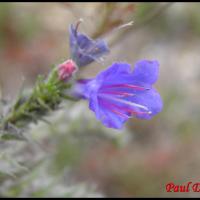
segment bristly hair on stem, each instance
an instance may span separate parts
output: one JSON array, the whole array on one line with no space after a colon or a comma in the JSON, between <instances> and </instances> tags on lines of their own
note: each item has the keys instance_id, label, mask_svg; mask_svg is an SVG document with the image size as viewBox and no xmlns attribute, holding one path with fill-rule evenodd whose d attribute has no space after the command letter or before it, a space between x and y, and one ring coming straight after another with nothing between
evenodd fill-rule
<instances>
[{"instance_id":1,"label":"bristly hair on stem","mask_svg":"<svg viewBox=\"0 0 200 200\"><path fill-rule=\"evenodd\" d=\"M36 83L33 89L27 93L20 93L18 98L10 108L6 114L6 115L2 117L2 121L0 123L0 136L4 135L4 138L9 139L14 137L18 139L22 139L19 137L19 131L23 132L26 127L31 123L36 123L40 120L44 120L43 118L50 112L55 110L59 108L59 105L63 99L74 100L65 94L67 89L68 89L72 86L71 80L67 81L63 81L59 76L59 67L55 66L46 79L42 76L40 74L37 79Z\"/></svg>"}]
</instances>

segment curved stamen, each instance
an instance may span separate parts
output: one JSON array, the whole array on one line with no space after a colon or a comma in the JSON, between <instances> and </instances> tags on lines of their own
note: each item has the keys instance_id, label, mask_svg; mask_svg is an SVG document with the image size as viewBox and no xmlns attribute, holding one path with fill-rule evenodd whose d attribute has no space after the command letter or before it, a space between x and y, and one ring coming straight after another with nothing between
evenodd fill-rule
<instances>
[{"instance_id":1,"label":"curved stamen","mask_svg":"<svg viewBox=\"0 0 200 200\"><path fill-rule=\"evenodd\" d=\"M120 97L126 97L135 96L135 94L127 93L127 92L113 91L102 91L102 93L114 95L118 95Z\"/></svg>"},{"instance_id":2,"label":"curved stamen","mask_svg":"<svg viewBox=\"0 0 200 200\"><path fill-rule=\"evenodd\" d=\"M123 118L129 118L133 115L151 114L152 112L150 111L141 112L143 111L137 111L124 107L119 106L109 102L110 103L103 101L102 100L101 104L110 111L114 113ZM128 112L127 114L120 112L123 111Z\"/></svg>"},{"instance_id":3,"label":"curved stamen","mask_svg":"<svg viewBox=\"0 0 200 200\"><path fill-rule=\"evenodd\" d=\"M138 114L136 115L141 114L150 114L153 112L149 111L144 111L146 112L141 111L137 111L124 107L119 106L114 104L111 104L112 106L118 109L122 110L131 114Z\"/></svg>"},{"instance_id":4,"label":"curved stamen","mask_svg":"<svg viewBox=\"0 0 200 200\"><path fill-rule=\"evenodd\" d=\"M77 31L79 26L83 21L83 19L81 17L77 22L75 28L75 33L77 36Z\"/></svg>"},{"instance_id":5,"label":"curved stamen","mask_svg":"<svg viewBox=\"0 0 200 200\"><path fill-rule=\"evenodd\" d=\"M130 118L130 116L128 116L128 115L117 110L116 109L114 104L111 104L104 101L102 101L101 104L110 111L120 116L121 117L126 118Z\"/></svg>"},{"instance_id":6,"label":"curved stamen","mask_svg":"<svg viewBox=\"0 0 200 200\"><path fill-rule=\"evenodd\" d=\"M127 115L116 110L111 109L110 111L111 111L116 114L124 118L129 118L131 117Z\"/></svg>"},{"instance_id":7,"label":"curved stamen","mask_svg":"<svg viewBox=\"0 0 200 200\"><path fill-rule=\"evenodd\" d=\"M129 88L137 90L143 90L141 91L145 90L149 90L151 88L146 88L144 87L131 84L112 84L114 85L110 84L112 85L106 85L103 87L108 88Z\"/></svg>"},{"instance_id":8,"label":"curved stamen","mask_svg":"<svg viewBox=\"0 0 200 200\"><path fill-rule=\"evenodd\" d=\"M138 114L136 115L140 114L138 115L143 114L152 114L152 112L150 111L146 112L138 111L130 111L132 115L133 114Z\"/></svg>"},{"instance_id":9,"label":"curved stamen","mask_svg":"<svg viewBox=\"0 0 200 200\"><path fill-rule=\"evenodd\" d=\"M149 109L145 106L132 102L126 100L113 97L111 95L103 94L102 93L98 95L101 96L103 98L104 98L118 102L126 105L137 107L146 110L144 111L149 111Z\"/></svg>"}]
</instances>

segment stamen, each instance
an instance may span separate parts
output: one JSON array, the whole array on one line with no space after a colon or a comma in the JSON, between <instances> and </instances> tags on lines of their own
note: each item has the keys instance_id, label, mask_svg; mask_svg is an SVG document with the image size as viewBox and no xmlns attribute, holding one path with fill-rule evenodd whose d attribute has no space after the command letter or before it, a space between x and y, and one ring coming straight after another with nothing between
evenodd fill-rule
<instances>
[{"instance_id":1,"label":"stamen","mask_svg":"<svg viewBox=\"0 0 200 200\"><path fill-rule=\"evenodd\" d=\"M129 118L129 116L120 112L116 110L111 109L112 112L124 118Z\"/></svg>"},{"instance_id":2,"label":"stamen","mask_svg":"<svg viewBox=\"0 0 200 200\"><path fill-rule=\"evenodd\" d=\"M132 102L126 100L113 97L111 95L101 94L103 93L99 94L99 96L100 96L107 99L113 100L126 105L133 106L143 109L147 111L149 111L149 109L145 106L143 106L139 104Z\"/></svg>"},{"instance_id":3,"label":"stamen","mask_svg":"<svg viewBox=\"0 0 200 200\"><path fill-rule=\"evenodd\" d=\"M152 112L150 111L146 112L136 111L131 111L131 114L152 114Z\"/></svg>"},{"instance_id":4,"label":"stamen","mask_svg":"<svg viewBox=\"0 0 200 200\"><path fill-rule=\"evenodd\" d=\"M131 114L152 114L152 112L150 111L145 112L139 111L135 111L131 109L123 107L118 106L114 104L111 104L112 106L118 109L123 110L126 112L130 113Z\"/></svg>"},{"instance_id":5,"label":"stamen","mask_svg":"<svg viewBox=\"0 0 200 200\"><path fill-rule=\"evenodd\" d=\"M108 88L119 87L126 88L130 88L138 90L148 90L151 88L145 88L141 86L134 85L130 84L116 84L112 85L105 85L104 87Z\"/></svg>"},{"instance_id":6,"label":"stamen","mask_svg":"<svg viewBox=\"0 0 200 200\"><path fill-rule=\"evenodd\" d=\"M124 118L129 118L131 117L127 115L116 110L115 107L117 108L118 107L113 104L108 103L104 101L100 103L103 104L104 108L105 107L110 111Z\"/></svg>"},{"instance_id":7,"label":"stamen","mask_svg":"<svg viewBox=\"0 0 200 200\"><path fill-rule=\"evenodd\" d=\"M101 104L110 111L114 113L123 118L129 118L133 115L151 114L153 112L149 111L135 111L126 107L122 107L117 105L110 102L109 103L105 101L102 101ZM128 113L127 114L125 113L120 112L121 111L124 111ZM120 110L119 112L118 110L119 110Z\"/></svg>"},{"instance_id":8,"label":"stamen","mask_svg":"<svg viewBox=\"0 0 200 200\"><path fill-rule=\"evenodd\" d=\"M107 94L118 95L122 97L126 97L135 96L135 94L128 93L126 92L112 91L103 91L103 93Z\"/></svg>"}]
</instances>

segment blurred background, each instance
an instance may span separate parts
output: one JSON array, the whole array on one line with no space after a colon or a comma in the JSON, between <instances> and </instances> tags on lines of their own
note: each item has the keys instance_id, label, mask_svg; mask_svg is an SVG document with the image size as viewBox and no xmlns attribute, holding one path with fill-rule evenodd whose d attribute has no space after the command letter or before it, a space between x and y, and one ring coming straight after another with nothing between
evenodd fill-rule
<instances>
[{"instance_id":1,"label":"blurred background","mask_svg":"<svg viewBox=\"0 0 200 200\"><path fill-rule=\"evenodd\" d=\"M199 182L200 175L200 137L199 133L200 125L200 86L200 3L0 3L0 92L1 98L11 100L15 98L23 84L26 89L31 88L34 84L38 74L48 74L53 64L57 64L69 58L68 31L69 24L76 22L80 17L85 20L80 26L80 30L93 38L103 38L107 40L111 48L111 52L103 64L96 63L79 70L79 77L86 78L92 77L115 61L125 61L133 64L140 59L157 59L160 64L160 75L156 87L164 100L164 110L150 121L131 119L122 132L106 128L96 121L94 114L88 108L87 102L63 102L62 109L48 116L50 126L42 122L36 125L32 124L26 133L27 141L0 141L0 196L11 197L154 197L199 196L199 193L167 193L164 186L168 183L183 184L189 182ZM133 26L117 30L116 27L133 20Z\"/></svg>"}]
</instances>

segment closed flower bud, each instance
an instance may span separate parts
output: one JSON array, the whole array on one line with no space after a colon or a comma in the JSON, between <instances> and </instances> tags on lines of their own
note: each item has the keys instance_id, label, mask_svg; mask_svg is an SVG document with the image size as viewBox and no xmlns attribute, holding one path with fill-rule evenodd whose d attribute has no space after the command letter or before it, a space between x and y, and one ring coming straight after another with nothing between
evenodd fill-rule
<instances>
[{"instance_id":1,"label":"closed flower bud","mask_svg":"<svg viewBox=\"0 0 200 200\"><path fill-rule=\"evenodd\" d=\"M60 80L64 81L68 81L73 75L77 70L78 69L76 65L73 60L68 60L58 66L58 75Z\"/></svg>"}]
</instances>

